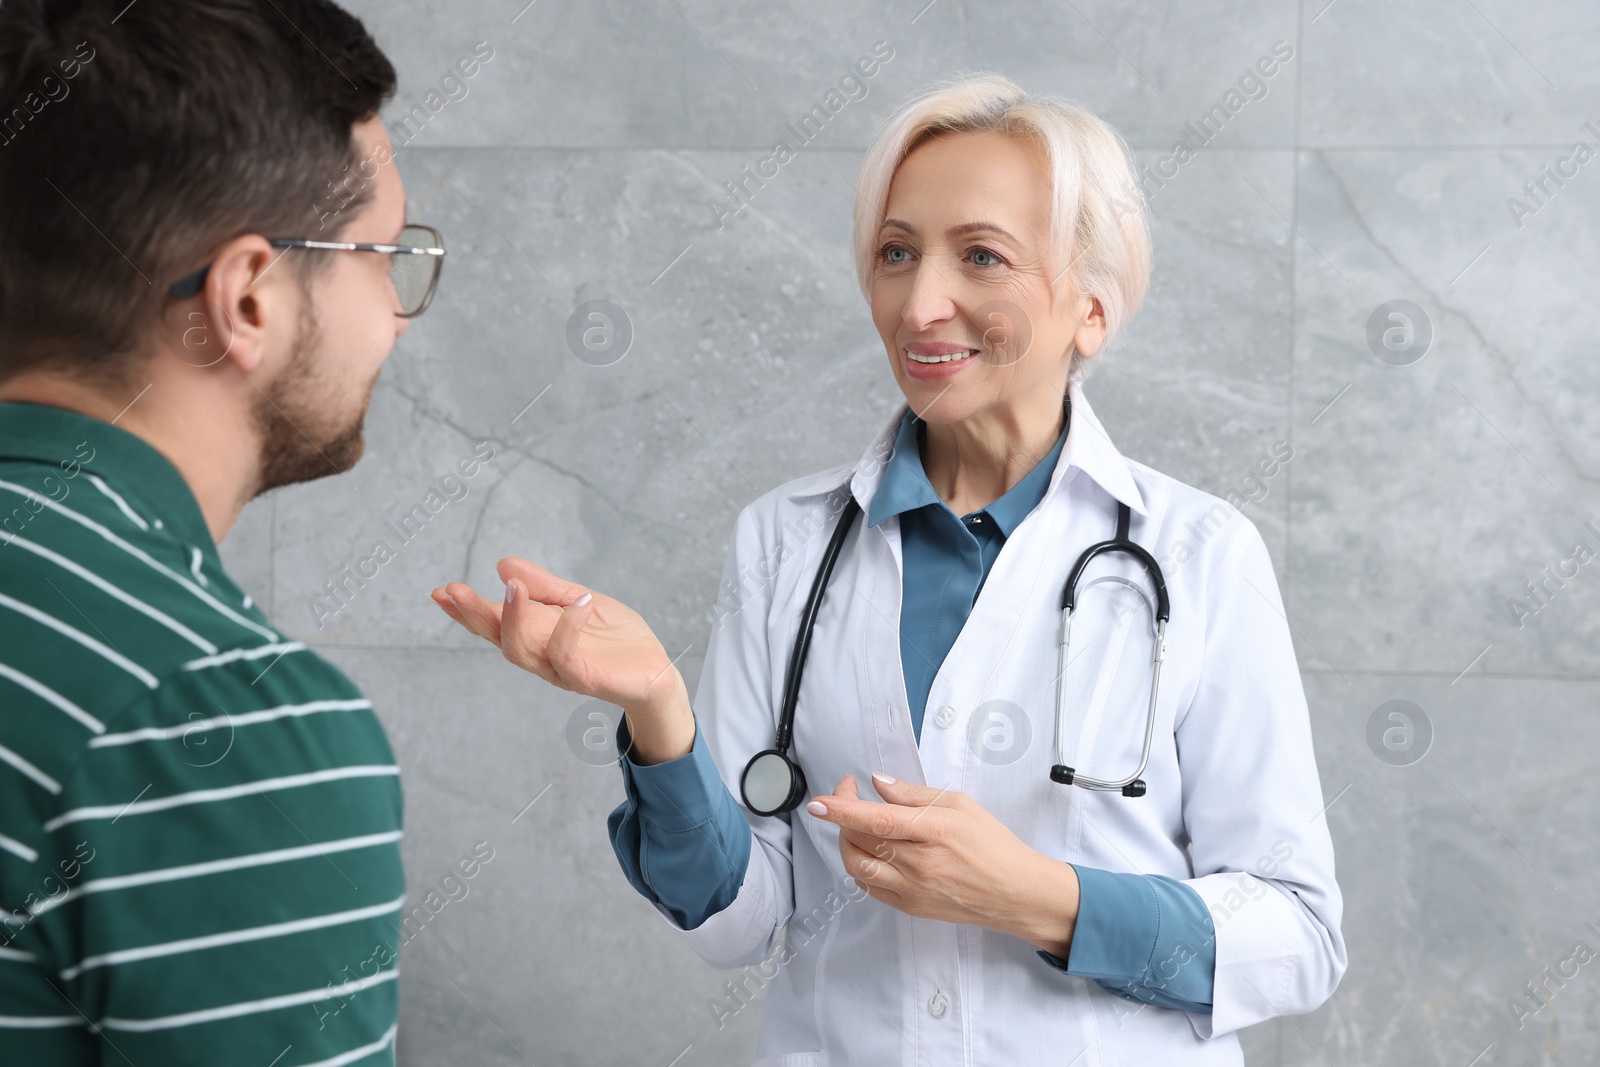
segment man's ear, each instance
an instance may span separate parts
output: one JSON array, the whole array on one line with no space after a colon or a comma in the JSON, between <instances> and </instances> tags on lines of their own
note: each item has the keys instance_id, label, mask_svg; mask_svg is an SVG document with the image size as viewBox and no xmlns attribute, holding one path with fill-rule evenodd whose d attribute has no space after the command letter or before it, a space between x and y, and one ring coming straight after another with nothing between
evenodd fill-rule
<instances>
[{"instance_id":1,"label":"man's ear","mask_svg":"<svg viewBox=\"0 0 1600 1067\"><path fill-rule=\"evenodd\" d=\"M227 365L246 376L253 375L271 356L267 341L275 332L280 336L293 329L299 315L300 287L292 270L280 261L288 250L274 248L261 235L249 234L236 237L219 248L213 258L202 290L190 299L178 301L166 317L167 346L184 362L199 369Z\"/></svg>"}]
</instances>

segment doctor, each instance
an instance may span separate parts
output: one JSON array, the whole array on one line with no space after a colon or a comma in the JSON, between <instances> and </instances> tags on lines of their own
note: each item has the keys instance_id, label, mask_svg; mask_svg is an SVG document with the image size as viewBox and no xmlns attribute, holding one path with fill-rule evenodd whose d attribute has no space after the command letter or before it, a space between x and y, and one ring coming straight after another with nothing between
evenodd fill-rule
<instances>
[{"instance_id":1,"label":"doctor","mask_svg":"<svg viewBox=\"0 0 1600 1067\"><path fill-rule=\"evenodd\" d=\"M1081 385L1084 364L1129 322L1148 285L1147 217L1121 138L1080 106L1028 94L997 75L954 80L906 103L881 129L862 166L853 235L858 276L894 378L906 399L857 461L778 486L740 511L725 562L715 624L695 698L646 624L622 603L513 557L500 563L507 598L490 603L459 582L433 591L440 608L513 661L563 689L617 703L626 799L608 820L614 848L628 879L707 962L743 968L720 1018L766 989L758 1065L1240 1064L1239 1028L1322 1005L1347 968L1338 889L1303 691L1272 565L1255 525L1225 502L1122 456L1091 410ZM1058 744L1081 777L1125 779L1141 761L1152 681L1155 583L1127 554L1094 559L1079 588L1121 576L1097 608L1079 602L1067 670L1060 670L1063 590L1081 553L1114 535L1125 512L1128 536L1159 564L1170 603L1142 796L1053 780ZM741 800L746 763L775 744L793 649L822 559L849 501L858 506L816 610L787 753L806 774L805 802L769 817Z\"/></svg>"}]
</instances>

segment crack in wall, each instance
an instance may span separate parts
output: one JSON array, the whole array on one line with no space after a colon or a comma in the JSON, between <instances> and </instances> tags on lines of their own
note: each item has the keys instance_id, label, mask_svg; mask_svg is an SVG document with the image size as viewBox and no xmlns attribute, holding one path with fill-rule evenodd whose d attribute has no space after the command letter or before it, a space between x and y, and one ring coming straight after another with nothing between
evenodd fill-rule
<instances>
[{"instance_id":1,"label":"crack in wall","mask_svg":"<svg viewBox=\"0 0 1600 1067\"><path fill-rule=\"evenodd\" d=\"M1355 223L1375 249L1437 307L1460 320L1487 351L1504 372L1502 380L1509 384L1523 403L1535 413L1560 456L1572 474L1585 483L1600 484L1600 475L1590 474L1572 452L1545 403L1536 398L1514 374L1519 363L1487 334L1467 311L1448 303L1401 260L1397 253L1377 236L1357 206L1345 180L1331 164L1324 151L1313 149L1312 154L1317 157L1332 180Z\"/></svg>"}]
</instances>

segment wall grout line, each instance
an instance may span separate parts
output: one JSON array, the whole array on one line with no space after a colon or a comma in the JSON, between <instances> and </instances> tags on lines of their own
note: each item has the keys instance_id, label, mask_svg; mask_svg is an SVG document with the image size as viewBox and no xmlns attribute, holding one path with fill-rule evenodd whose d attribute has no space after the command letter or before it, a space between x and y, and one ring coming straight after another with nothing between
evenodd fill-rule
<instances>
[{"instance_id":1,"label":"wall grout line","mask_svg":"<svg viewBox=\"0 0 1600 1067\"><path fill-rule=\"evenodd\" d=\"M1286 409L1287 437L1291 456L1295 456L1295 364L1298 345L1298 210L1300 187L1300 141L1303 92L1304 46L1304 0L1297 2L1296 53L1301 60L1295 67L1294 115L1292 129L1294 148L1290 158L1291 176L1291 233L1287 235L1289 247L1289 339L1286 381ZM1285 470L1284 509L1284 554L1285 568L1281 595L1286 619L1288 618L1294 594L1293 581L1293 529L1295 470L1292 465Z\"/></svg>"}]
</instances>

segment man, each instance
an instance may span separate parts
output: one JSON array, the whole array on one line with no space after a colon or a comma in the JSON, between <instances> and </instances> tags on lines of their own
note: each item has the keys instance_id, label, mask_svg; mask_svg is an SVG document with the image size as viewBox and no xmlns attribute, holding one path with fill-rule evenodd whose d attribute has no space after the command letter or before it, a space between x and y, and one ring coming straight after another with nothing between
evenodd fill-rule
<instances>
[{"instance_id":1,"label":"man","mask_svg":"<svg viewBox=\"0 0 1600 1067\"><path fill-rule=\"evenodd\" d=\"M436 283L440 249L401 255L284 244L283 238L395 245L404 225L404 193L377 110L394 90L394 70L358 21L326 0L194 0L181 4L7 0L0 7L0 511L0 1060L7 1064L375 1064L392 1062L397 1010L397 919L402 909L401 794L395 760L370 704L338 670L278 631L221 567L216 548L249 499L274 487L343 472L362 455L362 420L382 362Z\"/></svg>"}]
</instances>

